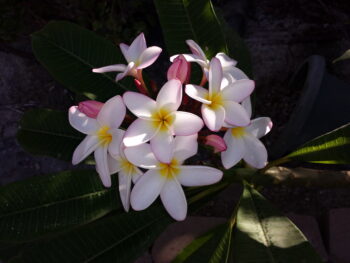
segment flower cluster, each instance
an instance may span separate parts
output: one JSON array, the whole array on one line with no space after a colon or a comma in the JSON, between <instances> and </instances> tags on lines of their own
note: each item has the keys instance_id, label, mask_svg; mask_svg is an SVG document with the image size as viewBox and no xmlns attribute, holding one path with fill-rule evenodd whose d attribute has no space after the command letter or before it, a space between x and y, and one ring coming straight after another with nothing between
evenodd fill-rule
<instances>
[{"instance_id":1,"label":"flower cluster","mask_svg":"<svg viewBox=\"0 0 350 263\"><path fill-rule=\"evenodd\" d=\"M220 151L223 167L228 170L242 160L254 168L263 168L267 161L267 152L259 138L269 132L272 126L271 120L266 117L251 120L251 109L250 96L254 89L254 82L236 67L236 62L223 53L219 53L209 61L201 48L192 40L186 41L193 54L182 54L171 57L172 64L167 73L168 81L159 89L155 100L150 97L142 76L142 70L155 62L161 52L159 47L147 47L144 35L140 34L131 45L119 44L128 65L119 64L92 69L96 73L117 71L116 82L127 76L134 76L136 86L140 92L126 92L121 96L116 96L103 103L95 101L85 101L69 109L69 122L75 129L87 135L73 153L73 164L78 164L93 152L96 164L96 169L105 187L111 187L111 175L118 172L119 189L121 200L124 208L127 212L131 206L134 210L143 210L150 206L159 196L167 212L176 220L184 220L187 213L187 202L182 186L202 186L216 183L221 180L223 173L220 169L199 165L186 165L185 160L197 154L199 141L214 148L216 153ZM191 62L197 63L202 67L203 76L200 85L190 84L191 70ZM133 121L126 130L119 128L125 119ZM200 107L202 118L195 114ZM133 116L126 112L128 108ZM185 84L185 95L182 90ZM220 135L225 132L223 139Z\"/></svg>"}]
</instances>

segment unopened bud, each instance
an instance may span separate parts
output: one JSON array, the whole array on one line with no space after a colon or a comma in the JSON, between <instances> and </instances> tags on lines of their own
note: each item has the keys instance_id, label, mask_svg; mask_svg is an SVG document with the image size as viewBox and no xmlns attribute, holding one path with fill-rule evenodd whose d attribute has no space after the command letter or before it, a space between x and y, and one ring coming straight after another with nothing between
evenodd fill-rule
<instances>
[{"instance_id":1,"label":"unopened bud","mask_svg":"<svg viewBox=\"0 0 350 263\"><path fill-rule=\"evenodd\" d=\"M88 100L86 101L80 102L78 106L78 110L86 115L91 118L96 118L101 109L104 104L104 103L92 100Z\"/></svg>"},{"instance_id":2,"label":"unopened bud","mask_svg":"<svg viewBox=\"0 0 350 263\"><path fill-rule=\"evenodd\" d=\"M213 147L215 153L221 152L226 150L227 148L225 141L220 136L213 134L206 136L205 141L205 145L208 145Z\"/></svg>"},{"instance_id":3,"label":"unopened bud","mask_svg":"<svg viewBox=\"0 0 350 263\"><path fill-rule=\"evenodd\" d=\"M168 80L172 79L176 79L180 80L182 84L186 84L189 83L190 76L191 72L191 67L190 63L186 61L185 57L183 55L179 55L173 62L171 66L169 68L167 74L167 78Z\"/></svg>"}]
</instances>

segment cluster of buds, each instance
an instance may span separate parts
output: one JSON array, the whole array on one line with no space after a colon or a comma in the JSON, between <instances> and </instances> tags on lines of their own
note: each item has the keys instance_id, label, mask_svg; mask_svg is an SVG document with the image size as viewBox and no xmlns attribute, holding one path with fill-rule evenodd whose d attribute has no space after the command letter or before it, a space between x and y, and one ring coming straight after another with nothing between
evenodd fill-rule
<instances>
[{"instance_id":1,"label":"cluster of buds","mask_svg":"<svg viewBox=\"0 0 350 263\"><path fill-rule=\"evenodd\" d=\"M259 138L269 132L272 126L270 118L264 117L251 120L251 109L250 96L254 88L254 82L236 67L236 62L223 53L218 53L212 60L207 59L202 49L192 40L186 41L193 54L182 54L171 57L172 64L167 73L168 80L159 90L155 99L150 98L141 71L155 62L161 52L159 47L147 47L144 35L140 34L131 45L119 44L128 65L119 64L93 69L95 73L117 71L116 82L127 76L134 77L136 86L139 92L126 92L121 96L117 95L104 103L93 101L85 101L69 109L69 121L74 128L87 135L73 153L73 164L77 164L94 152L96 169L105 187L111 187L111 175L118 172L119 191L124 210L129 211L130 206L135 210L143 210L150 206L159 196L167 212L176 220L184 220L187 213L187 202L182 186L202 186L216 183L221 180L223 174L222 170L207 166L185 164L185 160L197 154L199 141L213 147L216 153L221 153L222 166L227 170L242 160L254 168L263 168L267 161L267 152ZM191 62L197 63L202 67L203 76L200 85L190 84L191 70ZM119 128L126 116L130 118L127 108L135 117L126 130ZM195 114L200 106L202 118ZM183 85L185 85L185 92L188 97L183 96ZM189 111L178 110L182 106ZM193 104L187 101L193 99Z\"/></svg>"}]
</instances>

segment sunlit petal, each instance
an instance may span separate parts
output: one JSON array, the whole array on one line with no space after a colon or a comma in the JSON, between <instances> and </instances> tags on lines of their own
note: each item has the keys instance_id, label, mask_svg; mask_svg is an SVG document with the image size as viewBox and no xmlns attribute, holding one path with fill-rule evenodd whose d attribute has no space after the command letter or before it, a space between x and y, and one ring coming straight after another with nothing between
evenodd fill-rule
<instances>
[{"instance_id":1,"label":"sunlit petal","mask_svg":"<svg viewBox=\"0 0 350 263\"><path fill-rule=\"evenodd\" d=\"M180 172L177 178L182 185L191 187L194 186L201 186L208 185L216 183L222 179L223 173L221 170L212 167L204 166L189 166L184 165L186 166L180 166Z\"/></svg>"},{"instance_id":2,"label":"sunlit petal","mask_svg":"<svg viewBox=\"0 0 350 263\"><path fill-rule=\"evenodd\" d=\"M157 132L159 128L154 126L152 121L145 120L141 119L136 119L128 128L126 131L123 141L126 147L129 147L138 145L146 142L153 138L154 136Z\"/></svg>"},{"instance_id":3,"label":"sunlit petal","mask_svg":"<svg viewBox=\"0 0 350 263\"><path fill-rule=\"evenodd\" d=\"M120 145L122 142L125 133L126 132L120 129L112 129L111 131L112 137L112 141L109 143L108 148L108 152L114 157L120 154Z\"/></svg>"},{"instance_id":4,"label":"sunlit petal","mask_svg":"<svg viewBox=\"0 0 350 263\"><path fill-rule=\"evenodd\" d=\"M194 135L184 136L176 136L175 139L174 146L175 144L174 153L174 158L181 163L185 160L191 157L197 153L198 149L198 141L197 143L198 134L192 134Z\"/></svg>"},{"instance_id":5,"label":"sunlit petal","mask_svg":"<svg viewBox=\"0 0 350 263\"><path fill-rule=\"evenodd\" d=\"M111 185L111 179L110 172L108 164L108 160L107 147L99 147L95 150L94 155L96 163L96 169L104 186L106 187L110 187Z\"/></svg>"},{"instance_id":6,"label":"sunlit petal","mask_svg":"<svg viewBox=\"0 0 350 263\"><path fill-rule=\"evenodd\" d=\"M79 163L91 154L99 145L99 141L97 137L98 136L89 135L84 138L84 139L77 147L73 153L72 164L75 165Z\"/></svg>"},{"instance_id":7,"label":"sunlit petal","mask_svg":"<svg viewBox=\"0 0 350 263\"><path fill-rule=\"evenodd\" d=\"M254 81L246 79L242 79L234 82L223 88L222 93L224 100L228 100L237 102L241 102L245 99L253 92L255 85Z\"/></svg>"},{"instance_id":8,"label":"sunlit petal","mask_svg":"<svg viewBox=\"0 0 350 263\"><path fill-rule=\"evenodd\" d=\"M149 119L156 110L156 102L152 99L142 94L135 92L125 92L123 96L123 99L128 109L135 115L140 118L142 118Z\"/></svg>"},{"instance_id":9,"label":"sunlit petal","mask_svg":"<svg viewBox=\"0 0 350 263\"><path fill-rule=\"evenodd\" d=\"M266 165L267 161L267 151L265 147L261 142L261 141L254 137L254 136L247 134L244 138L245 148L246 146L246 151L243 158L248 164L256 168L260 169L264 167Z\"/></svg>"},{"instance_id":10,"label":"sunlit petal","mask_svg":"<svg viewBox=\"0 0 350 263\"><path fill-rule=\"evenodd\" d=\"M210 63L209 72L209 93L212 94L220 92L221 84L223 76L221 62L220 64L220 60L214 57L211 61Z\"/></svg>"},{"instance_id":11,"label":"sunlit petal","mask_svg":"<svg viewBox=\"0 0 350 263\"><path fill-rule=\"evenodd\" d=\"M187 84L185 90L186 94L190 97L205 104L210 104L211 102L207 99L209 94L208 90L203 88L203 87L197 85Z\"/></svg>"},{"instance_id":12,"label":"sunlit petal","mask_svg":"<svg viewBox=\"0 0 350 263\"><path fill-rule=\"evenodd\" d=\"M201 108L203 120L207 127L212 131L219 131L222 126L224 122L225 118L225 111L223 107L222 106L218 106L215 108L214 109L204 104L203 104Z\"/></svg>"},{"instance_id":13,"label":"sunlit petal","mask_svg":"<svg viewBox=\"0 0 350 263\"><path fill-rule=\"evenodd\" d=\"M185 136L187 135L191 135L199 132L202 128L204 124L203 123L202 119L196 115L188 112L181 111L177 111L176 113L175 111L175 119L173 125L173 131L175 135Z\"/></svg>"},{"instance_id":14,"label":"sunlit petal","mask_svg":"<svg viewBox=\"0 0 350 263\"><path fill-rule=\"evenodd\" d=\"M222 163L226 170L232 167L238 163L243 157L244 156L246 151L244 142L242 138L234 138L231 133L231 129L230 129L225 133L224 137L227 147L226 151L221 152L221 157Z\"/></svg>"},{"instance_id":15,"label":"sunlit petal","mask_svg":"<svg viewBox=\"0 0 350 263\"><path fill-rule=\"evenodd\" d=\"M150 140L150 144L153 152L156 157L160 162L165 163L169 163L171 160L173 156L174 140L173 136L170 130L159 130L155 136Z\"/></svg>"},{"instance_id":16,"label":"sunlit petal","mask_svg":"<svg viewBox=\"0 0 350 263\"><path fill-rule=\"evenodd\" d=\"M239 126L247 126L250 122L249 116L248 114L243 107L239 103L232 101L225 101L224 105L225 113L225 122L226 122L232 125Z\"/></svg>"},{"instance_id":17,"label":"sunlit petal","mask_svg":"<svg viewBox=\"0 0 350 263\"><path fill-rule=\"evenodd\" d=\"M114 64L116 65L111 65L98 68L95 68L91 70L95 73L99 73L114 72L124 72L126 70L127 66L123 64Z\"/></svg>"},{"instance_id":18,"label":"sunlit petal","mask_svg":"<svg viewBox=\"0 0 350 263\"><path fill-rule=\"evenodd\" d=\"M137 69L142 69L147 67L153 64L159 56L162 51L162 49L158 47L154 46L150 47L149 47L142 52L139 59L139 64L137 67Z\"/></svg>"},{"instance_id":19,"label":"sunlit petal","mask_svg":"<svg viewBox=\"0 0 350 263\"><path fill-rule=\"evenodd\" d=\"M118 128L123 121L125 116L126 110L126 108L121 97L122 96L117 95L108 100L101 109L97 117L97 119L98 123L102 126L106 126L112 128Z\"/></svg>"},{"instance_id":20,"label":"sunlit petal","mask_svg":"<svg viewBox=\"0 0 350 263\"><path fill-rule=\"evenodd\" d=\"M143 144L133 147L127 147L124 151L126 158L133 164L142 168L148 168L146 169L152 168L156 168L159 164L159 162L154 155L151 148L150 144Z\"/></svg>"},{"instance_id":21,"label":"sunlit petal","mask_svg":"<svg viewBox=\"0 0 350 263\"><path fill-rule=\"evenodd\" d=\"M179 107L181 103L182 99L182 85L180 81L176 79L172 79L165 83L159 92L156 100L158 108L163 108L163 107L171 111L176 111Z\"/></svg>"},{"instance_id":22,"label":"sunlit petal","mask_svg":"<svg viewBox=\"0 0 350 263\"><path fill-rule=\"evenodd\" d=\"M69 122L72 127L81 132L85 134L94 134L99 128L98 122L94 119L87 116L83 113L79 111L77 106L71 106L69 110Z\"/></svg>"}]
</instances>

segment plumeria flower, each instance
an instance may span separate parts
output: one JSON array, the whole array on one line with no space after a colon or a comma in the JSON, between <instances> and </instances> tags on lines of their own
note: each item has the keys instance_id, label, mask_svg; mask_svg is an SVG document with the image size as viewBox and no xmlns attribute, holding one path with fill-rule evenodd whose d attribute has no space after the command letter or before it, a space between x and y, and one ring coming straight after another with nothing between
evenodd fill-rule
<instances>
[{"instance_id":1,"label":"plumeria flower","mask_svg":"<svg viewBox=\"0 0 350 263\"><path fill-rule=\"evenodd\" d=\"M197 133L203 126L203 122L201 118L191 113L181 111L177 111L181 103L182 97L182 86L180 81L176 79L171 79L160 90L155 101L147 96L134 92L127 92L122 96L127 107L132 113L138 117L129 127L126 132L123 140L126 147L135 146L150 141L151 148L158 160L164 163L170 163L173 153L174 135L186 136Z\"/></svg>"},{"instance_id":2,"label":"plumeria flower","mask_svg":"<svg viewBox=\"0 0 350 263\"><path fill-rule=\"evenodd\" d=\"M250 121L248 114L244 108L239 103L241 102L251 94L254 88L254 81L246 79L238 80L227 85L223 80L223 74L220 60L214 57L210 63L209 76L209 90L203 88L203 87L195 85L186 85L185 93L194 99L203 103L201 109L203 120L208 128L213 131L218 131L226 123L237 126L247 126Z\"/></svg>"},{"instance_id":3,"label":"plumeria flower","mask_svg":"<svg viewBox=\"0 0 350 263\"><path fill-rule=\"evenodd\" d=\"M186 186L201 186L213 184L221 180L223 173L219 170L211 167L201 166L183 165L184 161L197 153L198 146L197 139L197 134L189 136L177 136L174 141L173 148L173 155L169 163L159 162L155 156L149 144L142 144L138 146L125 149L125 154L130 162L142 168L149 169L136 183L131 193L131 205L134 210L143 210L150 206L156 199L159 195L164 206L168 213L175 219L180 221L185 219L187 212L187 203L185 195L181 185Z\"/></svg>"},{"instance_id":4,"label":"plumeria flower","mask_svg":"<svg viewBox=\"0 0 350 263\"><path fill-rule=\"evenodd\" d=\"M119 64L111 65L99 68L94 68L92 71L96 73L115 72L121 72L116 77L116 81L120 80L126 76L133 76L136 78L139 71L153 64L161 53L162 49L158 47L154 46L147 48L145 38L143 32L132 42L133 43L129 46L123 43L120 44L120 48L128 64L127 65Z\"/></svg>"},{"instance_id":5,"label":"plumeria flower","mask_svg":"<svg viewBox=\"0 0 350 263\"><path fill-rule=\"evenodd\" d=\"M111 186L110 170L108 163L108 153L113 156L119 155L119 146L122 140L124 134L122 130L118 129L124 118L125 117L126 109L122 99L120 96L115 96L107 101L100 110L96 118L96 119L88 117L83 113L79 111L77 106L72 106L69 110L69 121L72 127L81 132L87 135L74 151L72 161L74 165L79 163L87 157L88 157L93 151L96 163L96 169L99 174L103 184L106 188Z\"/></svg>"},{"instance_id":6,"label":"plumeria flower","mask_svg":"<svg viewBox=\"0 0 350 263\"><path fill-rule=\"evenodd\" d=\"M190 49L193 54L182 54L188 62L195 62L199 64L202 68L203 72L207 75L207 79L209 74L210 62L201 48L195 41L191 40L185 40ZM222 66L224 78L232 79L230 78L238 79L242 79L245 75L243 71L236 67L237 61L229 57L225 53L221 52L214 56L220 60ZM179 55L174 55L169 59L173 62Z\"/></svg>"},{"instance_id":7,"label":"plumeria flower","mask_svg":"<svg viewBox=\"0 0 350 263\"><path fill-rule=\"evenodd\" d=\"M110 173L113 174L118 173L119 191L120 197L124 208L127 213L130 207L130 198L131 186L132 182L136 183L139 178L143 175L143 172L130 162L126 157L124 153L125 147L124 143L120 139L119 154L111 156L110 153L108 157L108 162ZM125 131L121 131L121 135L124 136Z\"/></svg>"},{"instance_id":8,"label":"plumeria flower","mask_svg":"<svg viewBox=\"0 0 350 263\"><path fill-rule=\"evenodd\" d=\"M267 161L267 151L265 147L259 139L270 131L273 125L271 119L268 117L261 117L253 120L251 122L247 127L243 127L231 126L226 132L224 136L224 140L227 146L227 150L221 153L221 157L223 165L226 169L228 169L235 165L242 159L246 162L253 167L260 169L264 167ZM251 106L248 104L243 104L249 114L249 117L251 117Z\"/></svg>"}]
</instances>

